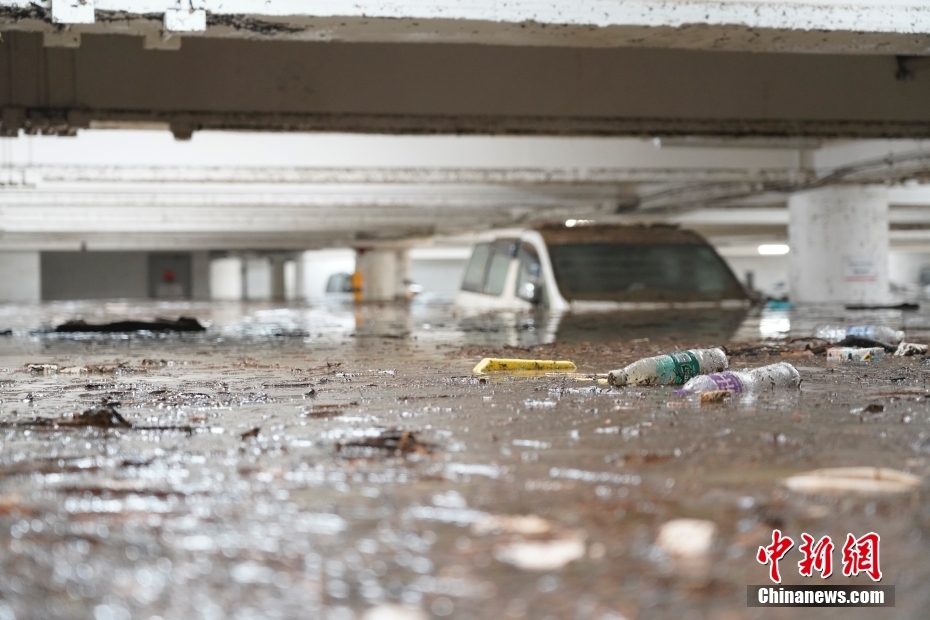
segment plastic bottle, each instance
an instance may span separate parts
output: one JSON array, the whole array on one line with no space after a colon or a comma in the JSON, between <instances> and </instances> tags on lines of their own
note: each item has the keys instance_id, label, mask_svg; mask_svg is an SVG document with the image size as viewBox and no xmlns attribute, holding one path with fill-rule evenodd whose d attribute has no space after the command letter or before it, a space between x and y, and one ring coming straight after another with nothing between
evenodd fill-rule
<instances>
[{"instance_id":1,"label":"plastic bottle","mask_svg":"<svg viewBox=\"0 0 930 620\"><path fill-rule=\"evenodd\" d=\"M785 362L777 363L757 368L739 371L729 371L693 377L674 393L681 394L697 394L719 390L723 390L735 393L750 392L778 389L797 389L800 384L800 376L798 372L792 365Z\"/></svg>"},{"instance_id":2,"label":"plastic bottle","mask_svg":"<svg viewBox=\"0 0 930 620\"><path fill-rule=\"evenodd\" d=\"M827 362L869 362L883 359L885 352L883 348L879 347L868 348L846 347L827 348Z\"/></svg>"},{"instance_id":3,"label":"plastic bottle","mask_svg":"<svg viewBox=\"0 0 930 620\"><path fill-rule=\"evenodd\" d=\"M608 382L614 386L637 385L680 385L697 375L721 371L729 367L725 352L717 347L712 349L698 349L641 359L622 369L611 371L608 375Z\"/></svg>"},{"instance_id":4,"label":"plastic bottle","mask_svg":"<svg viewBox=\"0 0 930 620\"><path fill-rule=\"evenodd\" d=\"M859 326L842 327L828 326L818 328L815 332L815 337L822 338L834 343L839 342L848 337L860 338L887 343L898 343L904 340L905 336L903 331L897 330L884 326L863 325Z\"/></svg>"}]
</instances>

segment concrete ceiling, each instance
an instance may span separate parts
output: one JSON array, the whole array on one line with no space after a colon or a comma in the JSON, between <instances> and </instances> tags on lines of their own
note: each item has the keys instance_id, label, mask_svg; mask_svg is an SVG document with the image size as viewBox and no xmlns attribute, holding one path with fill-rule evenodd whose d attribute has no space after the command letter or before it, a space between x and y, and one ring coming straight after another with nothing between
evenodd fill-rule
<instances>
[{"instance_id":1,"label":"concrete ceiling","mask_svg":"<svg viewBox=\"0 0 930 620\"><path fill-rule=\"evenodd\" d=\"M568 135L897 137L930 138L930 7L914 0L857 2L594 0L559 2L553 0L392 2L265 0L56 0L52 1L0 0L0 131L68 134L87 127L162 123L183 139L199 129Z\"/></svg>"},{"instance_id":2,"label":"concrete ceiling","mask_svg":"<svg viewBox=\"0 0 930 620\"><path fill-rule=\"evenodd\" d=\"M390 136L334 134L262 134L231 132L200 132L190 141L175 141L167 131L88 130L71 139L37 136L0 139L0 249L302 249L402 241L552 220L595 219L602 221L676 222L700 231L722 245L785 239L787 193L829 184L869 181L891 185L892 237L912 244L930 241L930 186L921 184L930 159L930 143L910 141L851 141L823 142L714 140L673 142L628 138L595 138L472 136Z\"/></svg>"},{"instance_id":3,"label":"concrete ceiling","mask_svg":"<svg viewBox=\"0 0 930 620\"><path fill-rule=\"evenodd\" d=\"M200 37L367 43L468 43L521 46L632 47L749 51L924 55L930 52L930 9L920 0L741 0L577 0L569 3L552 0L493 0L406 2L383 0L184 0L0 0L0 23L6 29L45 33L47 45L78 46L82 34L123 34L141 37L149 49L178 49L183 40Z\"/></svg>"},{"instance_id":4,"label":"concrete ceiling","mask_svg":"<svg viewBox=\"0 0 930 620\"><path fill-rule=\"evenodd\" d=\"M652 0L489 0L413 2L337 0L0 0L0 134L19 138L0 139L0 249L293 249L403 240L553 219L588 218L622 221L676 221L703 231L722 244L784 237L784 198L792 192L833 184L882 183L892 186L892 239L924 244L930 150L922 140L930 138L930 9L918 0L692 1ZM231 133L226 129L289 132L273 134Z\"/></svg>"}]
</instances>

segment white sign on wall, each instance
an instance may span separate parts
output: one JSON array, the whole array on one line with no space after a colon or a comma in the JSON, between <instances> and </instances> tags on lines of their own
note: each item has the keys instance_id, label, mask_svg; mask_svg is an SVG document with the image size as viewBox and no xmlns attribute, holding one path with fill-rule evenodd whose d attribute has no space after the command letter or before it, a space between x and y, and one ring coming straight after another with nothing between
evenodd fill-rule
<instances>
[{"instance_id":1,"label":"white sign on wall","mask_svg":"<svg viewBox=\"0 0 930 620\"><path fill-rule=\"evenodd\" d=\"M878 280L878 271L876 262L872 257L852 256L844 256L844 280L847 282L872 282Z\"/></svg>"}]
</instances>

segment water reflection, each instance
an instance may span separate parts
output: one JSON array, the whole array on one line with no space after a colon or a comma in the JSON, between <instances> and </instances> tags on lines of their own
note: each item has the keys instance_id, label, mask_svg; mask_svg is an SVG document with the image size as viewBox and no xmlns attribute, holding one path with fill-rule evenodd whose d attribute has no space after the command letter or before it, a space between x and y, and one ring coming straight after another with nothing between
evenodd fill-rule
<instances>
[{"instance_id":1,"label":"water reflection","mask_svg":"<svg viewBox=\"0 0 930 620\"><path fill-rule=\"evenodd\" d=\"M131 338L190 342L259 341L271 338L302 339L306 344L341 345L352 339L357 342L382 339L408 340L423 345L488 345L531 346L554 343L586 343L678 338L720 343L809 337L819 325L883 324L915 334L930 332L930 313L893 310L849 311L837 305L782 309L777 308L559 313L545 311L469 313L456 308L451 297L420 297L408 304L374 304L357 306L339 298L315 303L223 302L57 302L34 306L0 306L0 331L11 328L14 338L0 339L0 350L28 342L128 340L126 334L55 334L41 333L67 321L80 319L93 323L193 316L208 328L207 333L177 335L135 334Z\"/></svg>"},{"instance_id":2,"label":"water reflection","mask_svg":"<svg viewBox=\"0 0 930 620\"><path fill-rule=\"evenodd\" d=\"M759 319L759 334L762 339L783 339L787 337L792 327L788 309L772 309L766 308L761 311Z\"/></svg>"}]
</instances>

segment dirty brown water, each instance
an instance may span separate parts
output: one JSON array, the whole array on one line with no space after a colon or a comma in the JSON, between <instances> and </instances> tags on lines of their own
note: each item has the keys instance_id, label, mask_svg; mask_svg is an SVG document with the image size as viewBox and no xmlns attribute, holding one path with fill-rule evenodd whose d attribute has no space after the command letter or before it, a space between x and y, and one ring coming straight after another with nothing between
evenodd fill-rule
<instances>
[{"instance_id":1,"label":"dirty brown water","mask_svg":"<svg viewBox=\"0 0 930 620\"><path fill-rule=\"evenodd\" d=\"M808 335L817 324L854 320L904 327L912 341L930 342L930 312L761 311L747 314L605 315L557 318L525 315L465 316L442 303L394 307L328 305L87 303L0 308L0 329L14 330L0 344L0 620L61 618L130 619L313 618L351 620L384 603L403 604L431 618L633 619L925 618L930 601L930 504L925 490L885 496L793 494L781 482L786 476L822 467L864 465L896 468L927 479L930 474L930 366L920 357L828 368L823 357L756 346ZM894 609L747 609L746 584L767 584L767 569L754 559L776 526L800 544L800 534L831 535L838 548L847 534L880 533L883 584L897 586ZM585 377L670 349L716 345L736 350L730 367L740 368L787 360L799 367L803 380L800 393L742 396L711 407L672 394L672 387L606 389ZM53 334L36 332L73 318L94 322L194 315L209 327L203 334ZM659 525L680 516L714 521L719 534L706 558L688 563L672 558L655 543ZM470 369L485 355L569 359L578 363L580 375L474 377ZM532 572L500 560L523 539L582 541L583 556L559 568ZM799 577L797 545L780 564L785 584L871 584L867 577L843 578L839 548L834 552L834 576L825 582ZM538 515L548 524L545 532L517 533L479 527L489 515ZM68 425L87 409L113 406L133 428ZM399 452L378 448L386 434L405 443ZM57 365L57 369L27 371L27 364Z\"/></svg>"}]
</instances>

